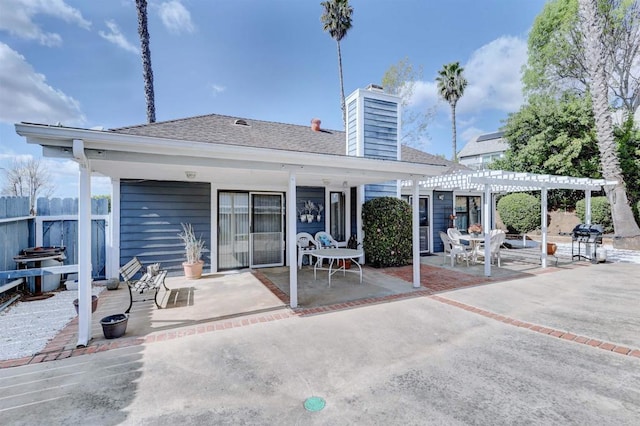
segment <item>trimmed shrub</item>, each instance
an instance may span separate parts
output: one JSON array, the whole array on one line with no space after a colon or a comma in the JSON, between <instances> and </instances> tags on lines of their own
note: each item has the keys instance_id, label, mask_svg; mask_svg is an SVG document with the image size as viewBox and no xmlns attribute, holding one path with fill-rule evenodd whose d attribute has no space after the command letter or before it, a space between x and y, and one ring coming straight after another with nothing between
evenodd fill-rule
<instances>
[{"instance_id":1,"label":"trimmed shrub","mask_svg":"<svg viewBox=\"0 0 640 426\"><path fill-rule=\"evenodd\" d=\"M411 206L405 201L391 197L382 197L370 200L364 203L362 210L364 237L363 246L366 256L367 263L375 267L402 266L411 263L412 253L412 223Z\"/></svg>"},{"instance_id":2,"label":"trimmed shrub","mask_svg":"<svg viewBox=\"0 0 640 426\"><path fill-rule=\"evenodd\" d=\"M591 223L602 225L606 233L610 233L614 231L610 205L606 196L600 196L591 198ZM576 213L582 223L585 223L586 203L585 198L576 202Z\"/></svg>"},{"instance_id":3,"label":"trimmed shrub","mask_svg":"<svg viewBox=\"0 0 640 426\"><path fill-rule=\"evenodd\" d=\"M497 208L502 221L510 233L524 233L532 231L539 228L541 223L541 209L540 200L534 196L524 193L513 193L504 196L498 201Z\"/></svg>"}]
</instances>

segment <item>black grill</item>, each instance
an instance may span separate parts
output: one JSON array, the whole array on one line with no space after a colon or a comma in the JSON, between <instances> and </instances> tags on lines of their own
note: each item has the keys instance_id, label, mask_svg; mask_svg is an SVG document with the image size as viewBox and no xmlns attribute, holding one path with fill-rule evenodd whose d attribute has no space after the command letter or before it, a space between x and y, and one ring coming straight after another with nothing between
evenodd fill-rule
<instances>
[{"instance_id":1,"label":"black grill","mask_svg":"<svg viewBox=\"0 0 640 426\"><path fill-rule=\"evenodd\" d=\"M575 226L572 232L572 258L583 258L587 260L595 261L597 258L597 246L602 244L602 239L603 229L602 225L596 224L580 224ZM584 255L582 250L584 244Z\"/></svg>"}]
</instances>

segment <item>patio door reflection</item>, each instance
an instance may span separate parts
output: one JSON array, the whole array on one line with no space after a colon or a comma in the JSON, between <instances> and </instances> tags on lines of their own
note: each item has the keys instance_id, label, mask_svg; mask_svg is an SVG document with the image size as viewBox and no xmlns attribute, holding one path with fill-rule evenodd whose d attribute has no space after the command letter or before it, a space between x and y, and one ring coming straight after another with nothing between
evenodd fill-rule
<instances>
[{"instance_id":1,"label":"patio door reflection","mask_svg":"<svg viewBox=\"0 0 640 426\"><path fill-rule=\"evenodd\" d=\"M219 215L218 220L218 266L219 270L245 268L249 267L249 194L240 192L220 192L218 206Z\"/></svg>"},{"instance_id":2,"label":"patio door reflection","mask_svg":"<svg viewBox=\"0 0 640 426\"><path fill-rule=\"evenodd\" d=\"M238 269L250 267L280 266L284 265L284 235L283 198L282 194L237 192L220 192L218 203L218 270Z\"/></svg>"},{"instance_id":3,"label":"patio door reflection","mask_svg":"<svg viewBox=\"0 0 640 426\"><path fill-rule=\"evenodd\" d=\"M251 267L281 266L284 265L284 238L283 231L284 227L283 212L283 199L282 194L251 193L251 218L250 251L251 255L250 260Z\"/></svg>"}]
</instances>

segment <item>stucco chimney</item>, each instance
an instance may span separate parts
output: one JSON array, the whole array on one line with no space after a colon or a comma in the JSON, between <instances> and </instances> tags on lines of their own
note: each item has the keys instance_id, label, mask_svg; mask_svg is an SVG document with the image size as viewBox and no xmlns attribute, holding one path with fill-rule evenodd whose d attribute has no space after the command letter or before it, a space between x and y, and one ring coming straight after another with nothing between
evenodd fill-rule
<instances>
[{"instance_id":1,"label":"stucco chimney","mask_svg":"<svg viewBox=\"0 0 640 426\"><path fill-rule=\"evenodd\" d=\"M320 131L321 120L317 118L313 118L311 121L311 129L314 131Z\"/></svg>"}]
</instances>

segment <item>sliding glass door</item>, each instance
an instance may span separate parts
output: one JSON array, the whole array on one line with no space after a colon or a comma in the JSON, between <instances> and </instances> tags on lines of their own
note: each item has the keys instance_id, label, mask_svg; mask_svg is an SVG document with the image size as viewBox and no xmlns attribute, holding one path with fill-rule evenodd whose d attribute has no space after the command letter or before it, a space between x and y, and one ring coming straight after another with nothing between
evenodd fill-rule
<instances>
[{"instance_id":1,"label":"sliding glass door","mask_svg":"<svg viewBox=\"0 0 640 426\"><path fill-rule=\"evenodd\" d=\"M218 199L218 270L238 269L250 267L280 266L284 265L284 231L283 194L238 192L220 192Z\"/></svg>"},{"instance_id":2,"label":"sliding glass door","mask_svg":"<svg viewBox=\"0 0 640 426\"><path fill-rule=\"evenodd\" d=\"M251 248L251 267L282 266L284 263L284 225L283 202L282 194L251 193L251 232L250 236Z\"/></svg>"}]
</instances>

